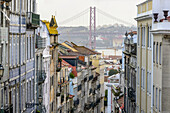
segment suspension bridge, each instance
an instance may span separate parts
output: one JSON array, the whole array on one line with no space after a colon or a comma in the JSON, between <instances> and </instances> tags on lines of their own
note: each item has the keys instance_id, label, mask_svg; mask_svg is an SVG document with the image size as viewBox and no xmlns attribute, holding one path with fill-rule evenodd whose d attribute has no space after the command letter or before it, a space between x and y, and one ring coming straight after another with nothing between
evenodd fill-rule
<instances>
[{"instance_id":1,"label":"suspension bridge","mask_svg":"<svg viewBox=\"0 0 170 113\"><path fill-rule=\"evenodd\" d=\"M59 22L59 25L62 26L68 26L66 25L72 22L77 20L85 15L91 15L89 16L85 16L85 18L87 18L86 22L88 19L88 25L85 26L89 29L87 29L82 31L83 32L79 32L73 31L75 32L64 31L60 32L61 36L65 38L66 37L71 37L71 35L78 38L85 37L89 37L86 40L87 44L86 44L89 48L94 49L96 48L96 37L100 36L111 37L112 37L116 35L124 35L121 33L125 31L119 32L117 32L113 30L114 31L108 31L96 30L96 24L97 20L99 20L96 15L99 14L109 19L114 21L116 24L116 22L126 26L133 26L135 25L122 19L120 19L102 10L95 7L91 7L87 9L86 9L79 13L61 22ZM88 43L87 41L88 39Z\"/></svg>"}]
</instances>

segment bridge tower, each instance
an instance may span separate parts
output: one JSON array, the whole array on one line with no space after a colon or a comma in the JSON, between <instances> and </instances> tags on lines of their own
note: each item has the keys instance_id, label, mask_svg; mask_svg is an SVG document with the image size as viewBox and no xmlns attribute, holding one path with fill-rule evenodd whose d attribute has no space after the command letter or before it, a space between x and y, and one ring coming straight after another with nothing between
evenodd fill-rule
<instances>
[{"instance_id":1,"label":"bridge tower","mask_svg":"<svg viewBox=\"0 0 170 113\"><path fill-rule=\"evenodd\" d=\"M94 8L90 7L90 20L89 33L89 45L90 49L95 49L96 47L96 35L95 37L96 33L96 7L92 7Z\"/></svg>"}]
</instances>

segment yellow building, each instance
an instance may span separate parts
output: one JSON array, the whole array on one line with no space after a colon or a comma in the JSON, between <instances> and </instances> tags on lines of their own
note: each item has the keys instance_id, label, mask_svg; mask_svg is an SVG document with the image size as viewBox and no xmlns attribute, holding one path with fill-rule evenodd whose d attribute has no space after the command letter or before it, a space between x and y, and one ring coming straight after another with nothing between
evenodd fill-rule
<instances>
[{"instance_id":1,"label":"yellow building","mask_svg":"<svg viewBox=\"0 0 170 113\"><path fill-rule=\"evenodd\" d=\"M137 113L150 113L151 111L151 83L152 65L152 37L150 31L152 28L152 0L148 0L144 2L138 5L137 4L138 13L136 18L135 18L137 22L138 33L137 50L137 75L136 80L137 84L136 93L136 109Z\"/></svg>"}]
</instances>

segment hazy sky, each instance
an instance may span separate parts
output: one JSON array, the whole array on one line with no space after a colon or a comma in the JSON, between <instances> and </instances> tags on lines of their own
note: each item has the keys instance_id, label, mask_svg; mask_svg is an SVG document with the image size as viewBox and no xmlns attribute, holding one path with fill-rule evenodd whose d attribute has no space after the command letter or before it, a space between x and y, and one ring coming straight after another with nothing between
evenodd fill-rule
<instances>
[{"instance_id":1,"label":"hazy sky","mask_svg":"<svg viewBox=\"0 0 170 113\"><path fill-rule=\"evenodd\" d=\"M91 6L95 6L96 8L108 13L116 17L126 21L134 24L135 25L136 25L136 21L133 19L136 17L137 13L137 9L136 5L146 0L37 0L38 6L38 12L40 15L42 20L47 19L48 21L51 17L51 15L56 15L56 18L59 26L61 25L60 23L65 20L81 12L86 9L87 9ZM72 22L63 25L69 25L67 26L74 25L87 25L88 27L89 21L89 14L86 14L80 18L75 20ZM113 20L100 15L100 14L97 13L97 17L96 22L97 20L97 25L109 24L113 24L117 22Z\"/></svg>"}]
</instances>

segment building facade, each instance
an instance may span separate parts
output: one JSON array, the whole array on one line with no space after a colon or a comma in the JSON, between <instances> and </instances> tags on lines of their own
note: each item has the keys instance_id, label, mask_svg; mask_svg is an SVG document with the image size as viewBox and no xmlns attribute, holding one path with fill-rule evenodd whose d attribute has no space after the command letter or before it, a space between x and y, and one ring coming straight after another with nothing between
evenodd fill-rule
<instances>
[{"instance_id":1,"label":"building facade","mask_svg":"<svg viewBox=\"0 0 170 113\"><path fill-rule=\"evenodd\" d=\"M135 18L137 21L138 36L137 41L137 68L136 87L136 109L137 113L143 113L145 112L150 113L151 111L151 97L152 77L153 71L152 64L152 44L153 46L152 40L152 36L150 32L152 29L152 18L153 10L152 12L153 4L152 0L148 0L138 5L137 4L138 12L137 18Z\"/></svg>"},{"instance_id":2,"label":"building facade","mask_svg":"<svg viewBox=\"0 0 170 113\"><path fill-rule=\"evenodd\" d=\"M124 111L128 113L132 113L136 111L136 77L137 61L137 34L134 30L134 32L127 33L127 31L125 35L126 35L126 36L124 40L124 44L125 50L123 51L124 55L124 76L125 74L124 79Z\"/></svg>"}]
</instances>

